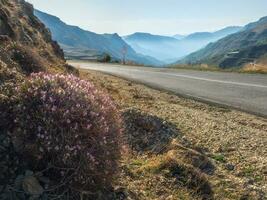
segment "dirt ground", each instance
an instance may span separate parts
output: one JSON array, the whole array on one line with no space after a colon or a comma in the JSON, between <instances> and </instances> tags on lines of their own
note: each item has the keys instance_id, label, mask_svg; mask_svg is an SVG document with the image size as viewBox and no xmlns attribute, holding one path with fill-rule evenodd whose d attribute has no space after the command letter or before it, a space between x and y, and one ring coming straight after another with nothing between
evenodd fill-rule
<instances>
[{"instance_id":1,"label":"dirt ground","mask_svg":"<svg viewBox=\"0 0 267 200\"><path fill-rule=\"evenodd\" d=\"M242 112L210 105L183 98L164 92L155 90L148 87L98 72L81 70L81 77L91 81L102 90L108 92L117 104L126 122L126 140L130 150L122 156L122 173L117 182L117 188L129 199L244 199L267 199L267 119L248 114Z\"/></svg>"}]
</instances>

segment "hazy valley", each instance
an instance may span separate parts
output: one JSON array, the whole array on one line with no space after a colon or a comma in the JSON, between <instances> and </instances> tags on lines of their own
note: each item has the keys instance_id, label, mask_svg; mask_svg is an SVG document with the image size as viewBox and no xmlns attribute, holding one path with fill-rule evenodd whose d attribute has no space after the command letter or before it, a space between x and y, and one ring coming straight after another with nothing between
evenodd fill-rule
<instances>
[{"instance_id":1,"label":"hazy valley","mask_svg":"<svg viewBox=\"0 0 267 200\"><path fill-rule=\"evenodd\" d=\"M262 18L260 21L249 24L243 27L237 26L227 27L214 32L198 32L187 35L164 36L138 32L131 35L123 36L122 37L117 34L98 34L84 30L76 26L67 25L58 18L37 10L35 10L35 14L51 31L53 39L59 42L65 53L67 58L72 59L95 60L101 60L107 54L111 56L113 62L121 62L124 58L124 53L127 61L132 64L155 66L182 65L186 64L193 65L202 65L215 66L221 68L238 68L243 67L250 63L265 63L266 45L266 18Z\"/></svg>"},{"instance_id":2,"label":"hazy valley","mask_svg":"<svg viewBox=\"0 0 267 200\"><path fill-rule=\"evenodd\" d=\"M176 36L171 37L154 35L147 33L135 33L131 35L124 37L124 40L136 50L137 52L154 57L162 61L166 64L170 64L187 55L206 46L208 44L216 41L224 37L239 31L243 28L241 27L228 27L221 30L212 33L208 32L203 32L193 33L186 36L181 37L181 35L179 40Z\"/></svg>"},{"instance_id":3,"label":"hazy valley","mask_svg":"<svg viewBox=\"0 0 267 200\"><path fill-rule=\"evenodd\" d=\"M110 55L115 61L121 61L123 58L123 50L127 55L127 60L134 63L138 64L151 65L159 65L162 63L155 58L147 56L142 55L138 53L130 46L117 34L96 34L96 33L84 30L76 26L72 26L68 25L63 22L58 18L42 12L35 9L35 14L50 30L52 34L53 39L59 42L65 52L67 57L75 59L83 59L88 60L92 59L95 60L101 58L105 53Z\"/></svg>"}]
</instances>

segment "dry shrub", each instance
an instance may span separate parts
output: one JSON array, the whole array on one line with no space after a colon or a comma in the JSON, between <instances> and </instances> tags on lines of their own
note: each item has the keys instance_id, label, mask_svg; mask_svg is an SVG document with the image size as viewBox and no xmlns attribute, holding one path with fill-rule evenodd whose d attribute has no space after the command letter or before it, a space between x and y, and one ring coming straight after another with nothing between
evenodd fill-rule
<instances>
[{"instance_id":1,"label":"dry shrub","mask_svg":"<svg viewBox=\"0 0 267 200\"><path fill-rule=\"evenodd\" d=\"M12 116L10 112L9 105L10 107L9 102L10 101L9 97L4 95L0 93L0 125L0 135L7 132L8 129L12 127Z\"/></svg>"},{"instance_id":2,"label":"dry shrub","mask_svg":"<svg viewBox=\"0 0 267 200\"><path fill-rule=\"evenodd\" d=\"M155 116L150 115L135 109L126 110L123 114L123 116L125 123L125 136L127 144L129 145L131 149L139 153L149 152L154 153L160 153L166 150L172 139L179 136L179 132L176 128L176 126Z\"/></svg>"},{"instance_id":3,"label":"dry shrub","mask_svg":"<svg viewBox=\"0 0 267 200\"><path fill-rule=\"evenodd\" d=\"M13 106L14 124L10 130L14 144L24 158L30 162L32 171L42 171L42 174L50 180L48 190L63 188L64 192L68 188L72 190L82 191L88 194L109 188L112 181L117 170L117 163L120 153L119 145L121 130L121 121L117 110L114 104L109 97L99 91L89 82L84 81L71 75L66 76L62 75L52 75L44 73L33 74L17 88L16 100Z\"/></svg>"},{"instance_id":4,"label":"dry shrub","mask_svg":"<svg viewBox=\"0 0 267 200\"><path fill-rule=\"evenodd\" d=\"M242 71L249 72L265 73L267 73L267 66L266 62L265 64L261 63L263 64L259 64L253 65L249 64L245 65L245 66L242 70Z\"/></svg>"},{"instance_id":5,"label":"dry shrub","mask_svg":"<svg viewBox=\"0 0 267 200\"><path fill-rule=\"evenodd\" d=\"M192 191L193 194L197 196L201 197L201 199L213 199L213 193L212 188L209 182L204 174L202 173L197 169L192 166L179 161L177 159L173 159L168 156L164 156L159 159L158 157L156 160L152 160L145 166L140 170L140 174L143 171L148 171L154 173L164 173L166 177L170 178L171 179L175 179L175 184L176 182L177 187L184 187Z\"/></svg>"},{"instance_id":6,"label":"dry shrub","mask_svg":"<svg viewBox=\"0 0 267 200\"><path fill-rule=\"evenodd\" d=\"M174 139L169 147L171 150L167 152L168 157L175 159L175 158L179 158L179 160L183 162L191 165L205 173L209 174L213 174L215 169L215 167L207 156L203 153L197 151L193 149L187 147L180 144L178 140Z\"/></svg>"},{"instance_id":7,"label":"dry shrub","mask_svg":"<svg viewBox=\"0 0 267 200\"><path fill-rule=\"evenodd\" d=\"M204 199L213 199L213 192L211 187L208 181L205 176L199 171L192 167L191 166L180 163L174 160L166 160L168 161L164 163L160 166L159 170L162 170L167 169L168 171L168 175L171 177L175 177L176 179L177 185L181 185L186 187L189 189L193 190L196 194L200 196Z\"/></svg>"},{"instance_id":8,"label":"dry shrub","mask_svg":"<svg viewBox=\"0 0 267 200\"><path fill-rule=\"evenodd\" d=\"M19 79L20 77L19 73L16 70L16 68L8 68L7 65L0 60L0 86L8 81L13 80Z\"/></svg>"},{"instance_id":9,"label":"dry shrub","mask_svg":"<svg viewBox=\"0 0 267 200\"><path fill-rule=\"evenodd\" d=\"M39 57L41 56L31 48L29 47L16 44L13 44L11 52L12 52L11 57L13 61L14 61L21 67L22 71L26 74L31 74L29 73L44 71L46 63L44 63L43 58Z\"/></svg>"}]
</instances>

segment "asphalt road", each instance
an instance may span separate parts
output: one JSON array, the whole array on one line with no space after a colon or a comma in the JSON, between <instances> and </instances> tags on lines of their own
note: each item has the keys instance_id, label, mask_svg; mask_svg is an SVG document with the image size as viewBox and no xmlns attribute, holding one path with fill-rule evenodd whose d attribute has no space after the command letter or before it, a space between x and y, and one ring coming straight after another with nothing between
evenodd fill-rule
<instances>
[{"instance_id":1,"label":"asphalt road","mask_svg":"<svg viewBox=\"0 0 267 200\"><path fill-rule=\"evenodd\" d=\"M172 92L178 95L191 98L202 101L227 106L233 108L267 117L267 75L261 74L243 74L235 73L213 72L207 72L191 70L179 70L173 69L153 68L130 66L124 66L113 64L87 63L85 62L69 62L71 65L85 69L95 70L118 76L130 80L142 83L151 87Z\"/></svg>"}]
</instances>

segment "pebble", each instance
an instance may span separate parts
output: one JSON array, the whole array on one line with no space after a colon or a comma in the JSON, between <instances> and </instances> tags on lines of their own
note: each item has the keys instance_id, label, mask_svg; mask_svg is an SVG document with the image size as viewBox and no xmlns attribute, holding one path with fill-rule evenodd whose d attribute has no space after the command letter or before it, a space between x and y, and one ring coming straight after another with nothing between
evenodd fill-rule
<instances>
[{"instance_id":1,"label":"pebble","mask_svg":"<svg viewBox=\"0 0 267 200\"><path fill-rule=\"evenodd\" d=\"M232 171L236 168L235 167L233 164L226 164L225 167L227 170Z\"/></svg>"}]
</instances>

